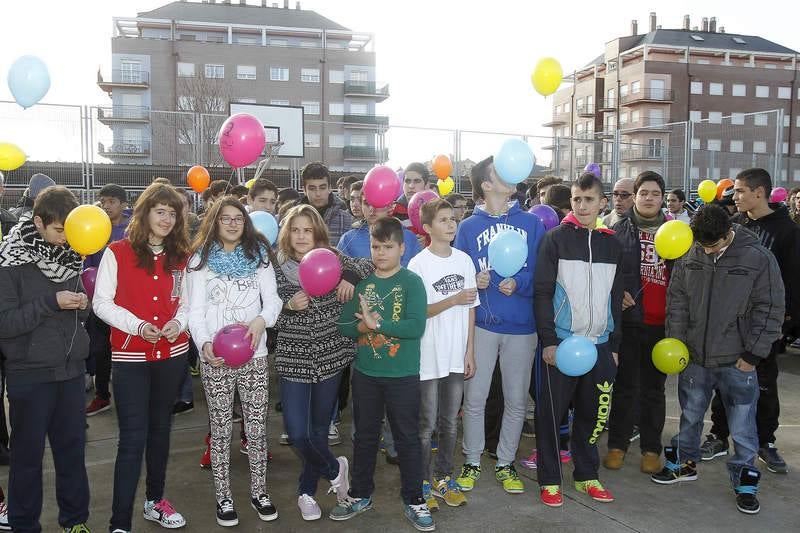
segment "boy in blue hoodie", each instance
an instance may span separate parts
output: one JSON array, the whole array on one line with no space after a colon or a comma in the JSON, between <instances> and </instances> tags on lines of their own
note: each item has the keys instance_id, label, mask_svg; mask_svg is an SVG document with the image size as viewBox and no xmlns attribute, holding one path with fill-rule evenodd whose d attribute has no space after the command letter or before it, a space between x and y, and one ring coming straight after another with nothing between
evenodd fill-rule
<instances>
[{"instance_id":1,"label":"boy in blue hoodie","mask_svg":"<svg viewBox=\"0 0 800 533\"><path fill-rule=\"evenodd\" d=\"M472 490L481 473L480 459L485 446L484 417L493 371L499 358L505 404L497 453L496 478L507 492L513 494L524 492L524 486L517 474L514 464L526 411L528 393L537 338L533 312L533 276L539 243L545 230L538 218L522 210L517 201L509 202L509 197L517 191L514 186L502 181L495 172L493 158L489 157L476 165L470 174L473 196L486 202L475 209L472 216L463 220L458 229L454 246L470 256L475 265L481 304L476 310L474 344L476 374L464 386L463 447L466 459L456 483L465 491ZM488 256L489 242L501 230L515 230L526 238L528 249L527 261L516 275L504 279L490 268Z\"/></svg>"}]
</instances>

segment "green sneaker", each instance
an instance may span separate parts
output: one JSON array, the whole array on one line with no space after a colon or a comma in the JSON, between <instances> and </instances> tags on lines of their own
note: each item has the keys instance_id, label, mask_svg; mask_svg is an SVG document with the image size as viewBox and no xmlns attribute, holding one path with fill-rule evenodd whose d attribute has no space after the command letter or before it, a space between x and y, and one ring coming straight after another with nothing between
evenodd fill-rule
<instances>
[{"instance_id":1,"label":"green sneaker","mask_svg":"<svg viewBox=\"0 0 800 533\"><path fill-rule=\"evenodd\" d=\"M372 502L371 497L367 498L354 498L348 495L346 495L344 499L340 500L330 513L329 518L335 521L343 521L351 518L372 508Z\"/></svg>"},{"instance_id":2,"label":"green sneaker","mask_svg":"<svg viewBox=\"0 0 800 533\"><path fill-rule=\"evenodd\" d=\"M91 530L84 524L78 524L73 526L64 528L64 533L91 533Z\"/></svg>"},{"instance_id":3,"label":"green sneaker","mask_svg":"<svg viewBox=\"0 0 800 533\"><path fill-rule=\"evenodd\" d=\"M514 494L520 494L524 492L524 484L519 478L514 466L513 463L507 465L495 467L495 472L497 481L502 483L504 489L507 493Z\"/></svg>"},{"instance_id":4,"label":"green sneaker","mask_svg":"<svg viewBox=\"0 0 800 533\"><path fill-rule=\"evenodd\" d=\"M466 462L462 467L461 473L456 480L456 482L460 487L463 492L471 491L474 487L481 474L481 467L478 465L473 465Z\"/></svg>"}]
</instances>

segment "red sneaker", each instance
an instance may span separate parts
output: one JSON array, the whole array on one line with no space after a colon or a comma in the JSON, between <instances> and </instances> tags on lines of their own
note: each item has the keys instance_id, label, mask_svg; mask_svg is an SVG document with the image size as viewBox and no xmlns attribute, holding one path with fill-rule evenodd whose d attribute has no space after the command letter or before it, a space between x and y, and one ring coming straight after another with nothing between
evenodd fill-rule
<instances>
[{"instance_id":1,"label":"red sneaker","mask_svg":"<svg viewBox=\"0 0 800 533\"><path fill-rule=\"evenodd\" d=\"M246 437L241 438L240 449L240 453L245 454L243 455L248 455L248 442Z\"/></svg>"},{"instance_id":2,"label":"red sneaker","mask_svg":"<svg viewBox=\"0 0 800 533\"><path fill-rule=\"evenodd\" d=\"M207 446L205 451L200 461L200 468L207 469L211 468L211 461L210 438L210 434L206 434L205 441Z\"/></svg>"},{"instance_id":3,"label":"red sneaker","mask_svg":"<svg viewBox=\"0 0 800 533\"><path fill-rule=\"evenodd\" d=\"M575 488L580 492L586 493L594 500L600 502L613 502L614 498L608 490L603 487L599 480L578 481L575 482Z\"/></svg>"},{"instance_id":4,"label":"red sneaker","mask_svg":"<svg viewBox=\"0 0 800 533\"><path fill-rule=\"evenodd\" d=\"M92 416L102 412L110 409L110 401L101 398L96 396L89 404L86 409L86 416Z\"/></svg>"},{"instance_id":5,"label":"red sneaker","mask_svg":"<svg viewBox=\"0 0 800 533\"><path fill-rule=\"evenodd\" d=\"M540 500L546 505L552 507L561 507L563 504L563 498L561 488L559 485L548 485L546 486L542 486L540 490Z\"/></svg>"}]
</instances>

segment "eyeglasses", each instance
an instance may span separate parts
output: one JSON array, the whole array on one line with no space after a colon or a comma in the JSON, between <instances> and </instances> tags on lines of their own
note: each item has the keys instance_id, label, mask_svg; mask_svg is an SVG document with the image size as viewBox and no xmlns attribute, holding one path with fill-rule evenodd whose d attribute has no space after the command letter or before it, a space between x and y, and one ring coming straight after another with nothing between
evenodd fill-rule
<instances>
[{"instance_id":1,"label":"eyeglasses","mask_svg":"<svg viewBox=\"0 0 800 533\"><path fill-rule=\"evenodd\" d=\"M623 199L627 199L631 197L632 195L631 193L618 191L613 191L612 193L613 197Z\"/></svg>"},{"instance_id":2,"label":"eyeglasses","mask_svg":"<svg viewBox=\"0 0 800 533\"><path fill-rule=\"evenodd\" d=\"M219 222L224 225L228 226L229 225L236 225L240 226L244 224L244 217L240 216L230 217L232 216L224 215L219 217Z\"/></svg>"}]
</instances>

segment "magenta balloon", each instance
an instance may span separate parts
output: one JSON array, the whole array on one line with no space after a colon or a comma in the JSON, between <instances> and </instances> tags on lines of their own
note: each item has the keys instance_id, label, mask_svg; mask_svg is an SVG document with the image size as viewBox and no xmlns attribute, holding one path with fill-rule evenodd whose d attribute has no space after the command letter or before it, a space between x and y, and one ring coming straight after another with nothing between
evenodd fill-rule
<instances>
[{"instance_id":1,"label":"magenta balloon","mask_svg":"<svg viewBox=\"0 0 800 533\"><path fill-rule=\"evenodd\" d=\"M81 275L81 279L86 293L89 299L93 298L95 287L97 272L97 268L93 267L88 267L90 268L85 269Z\"/></svg>"},{"instance_id":2,"label":"magenta balloon","mask_svg":"<svg viewBox=\"0 0 800 533\"><path fill-rule=\"evenodd\" d=\"M317 248L306 254L300 262L298 272L300 285L309 296L316 297L324 295L331 291L338 285L341 278L341 265L339 260L335 253L328 249L324 248Z\"/></svg>"},{"instance_id":3,"label":"magenta balloon","mask_svg":"<svg viewBox=\"0 0 800 533\"><path fill-rule=\"evenodd\" d=\"M252 115L244 113L239 113L229 117L221 126L219 136L219 148L222 156L228 164L235 168L247 166L257 160L264 150L266 141L264 128L260 120Z\"/></svg>"},{"instance_id":4,"label":"magenta balloon","mask_svg":"<svg viewBox=\"0 0 800 533\"><path fill-rule=\"evenodd\" d=\"M399 196L401 188L400 182L397 175L394 170L386 166L380 165L371 169L364 178L362 191L365 201L371 206L377 208L382 208L387 206L394 202Z\"/></svg>"},{"instance_id":5,"label":"magenta balloon","mask_svg":"<svg viewBox=\"0 0 800 533\"><path fill-rule=\"evenodd\" d=\"M770 202L777 203L782 202L787 199L788 194L785 188L781 187L777 187L772 190L770 197Z\"/></svg>"},{"instance_id":6,"label":"magenta balloon","mask_svg":"<svg viewBox=\"0 0 800 533\"><path fill-rule=\"evenodd\" d=\"M414 194L408 204L408 217L415 229L420 232L424 232L422 225L420 211L421 207L426 203L433 200L439 199L439 196L432 190L427 189Z\"/></svg>"},{"instance_id":7,"label":"magenta balloon","mask_svg":"<svg viewBox=\"0 0 800 533\"><path fill-rule=\"evenodd\" d=\"M224 359L227 366L235 368L241 366L248 362L254 356L254 351L251 347L251 340L245 337L248 330L247 326L237 324L233 324L224 327L217 332L213 339L212 346L215 355Z\"/></svg>"},{"instance_id":8,"label":"magenta balloon","mask_svg":"<svg viewBox=\"0 0 800 533\"><path fill-rule=\"evenodd\" d=\"M559 219L558 215L554 209L548 205L544 204L538 204L533 206L529 210L529 212L536 216L543 224L546 230L549 230L559 225Z\"/></svg>"}]
</instances>

